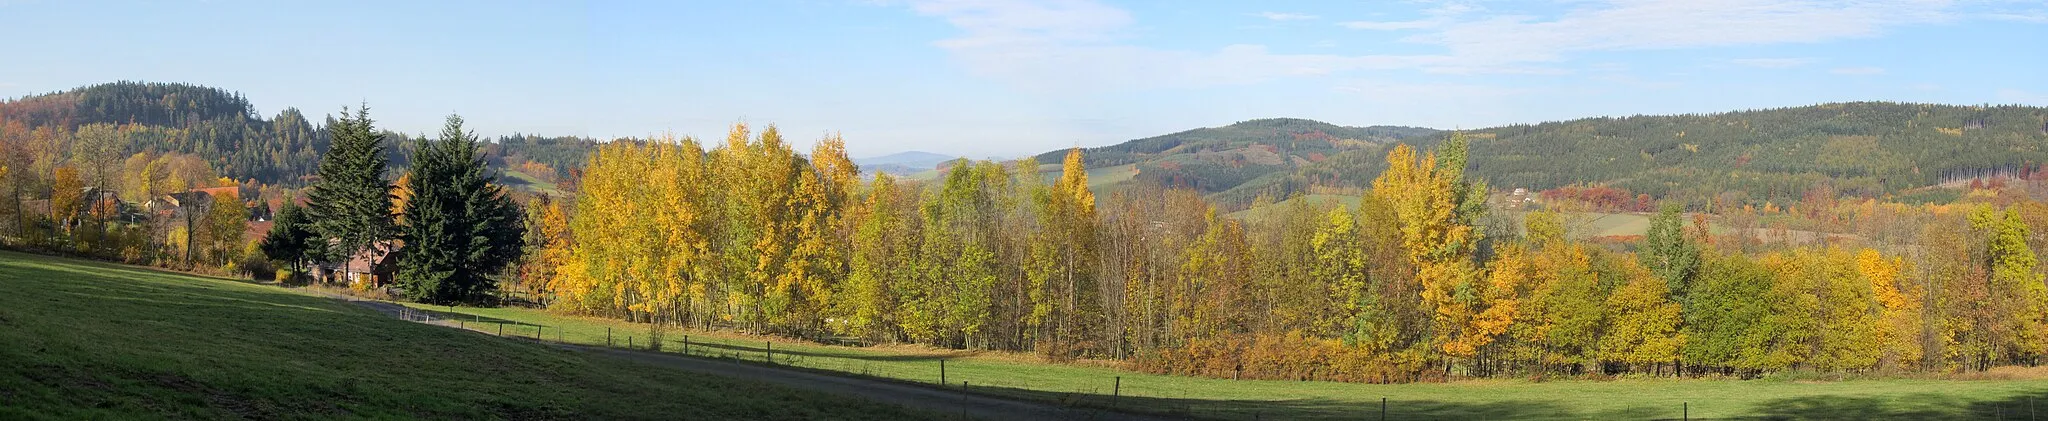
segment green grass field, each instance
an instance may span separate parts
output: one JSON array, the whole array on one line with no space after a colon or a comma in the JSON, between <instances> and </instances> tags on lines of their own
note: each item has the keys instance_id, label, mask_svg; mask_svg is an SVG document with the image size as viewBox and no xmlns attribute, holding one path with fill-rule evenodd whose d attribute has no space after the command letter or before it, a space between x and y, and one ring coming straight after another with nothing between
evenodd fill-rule
<instances>
[{"instance_id":1,"label":"green grass field","mask_svg":"<svg viewBox=\"0 0 2048 421\"><path fill-rule=\"evenodd\" d=\"M723 378L703 376L531 343L400 321L358 305L267 286L0 251L0 419L714 419L924 419L901 408Z\"/></svg>"},{"instance_id":2,"label":"green grass field","mask_svg":"<svg viewBox=\"0 0 2048 421\"><path fill-rule=\"evenodd\" d=\"M2041 416L2048 416L2048 380L1993 380L1971 381L1902 379L1817 382L1782 380L1712 380L1642 379L1538 382L1515 380L1466 381L1440 384L1379 385L1296 381L1241 381L1142 374L1103 366L1042 364L1027 356L938 350L916 347L859 347L829 346L723 332L672 330L664 334L663 352L678 352L687 334L693 355L760 360L772 340L777 363L814 369L922 382L938 382L940 360L946 360L948 383L968 382L975 392L1101 407L1108 406L1223 420L1280 419L1348 420L1377 419L1381 398L1389 399L1388 420L1447 419L1727 419L1968 419L2024 416L2035 400L2043 405ZM481 330L494 333L502 321L508 335L539 335L584 344L605 344L608 328L615 346L624 346L630 336L636 348L647 348L648 325L593 318L562 316L534 309L415 306L484 323ZM1107 396L1121 376L1121 397L1114 402Z\"/></svg>"}]
</instances>

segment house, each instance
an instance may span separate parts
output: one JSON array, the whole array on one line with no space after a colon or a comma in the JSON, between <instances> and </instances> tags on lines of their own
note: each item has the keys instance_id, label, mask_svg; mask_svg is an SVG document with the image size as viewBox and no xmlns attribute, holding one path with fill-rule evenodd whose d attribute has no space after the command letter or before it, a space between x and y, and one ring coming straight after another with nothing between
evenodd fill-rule
<instances>
[{"instance_id":1,"label":"house","mask_svg":"<svg viewBox=\"0 0 2048 421\"><path fill-rule=\"evenodd\" d=\"M315 276L323 282L336 283L345 283L353 287L366 288L377 288L391 284L395 278L397 258L403 250L403 244L393 239L380 242L341 261L325 263L318 267Z\"/></svg>"},{"instance_id":2,"label":"house","mask_svg":"<svg viewBox=\"0 0 2048 421\"><path fill-rule=\"evenodd\" d=\"M211 205L213 198L219 195L228 195L232 197L240 197L239 187L233 186L224 186L191 190L186 192L170 193L151 198L144 206L146 211L161 215L166 211L184 211L199 210L191 213L201 213Z\"/></svg>"}]
</instances>

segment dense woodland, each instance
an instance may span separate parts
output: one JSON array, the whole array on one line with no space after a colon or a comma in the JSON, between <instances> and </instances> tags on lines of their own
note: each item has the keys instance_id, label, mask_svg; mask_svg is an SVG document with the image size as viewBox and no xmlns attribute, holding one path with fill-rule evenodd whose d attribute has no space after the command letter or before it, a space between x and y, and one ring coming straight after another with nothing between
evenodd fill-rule
<instances>
[{"instance_id":1,"label":"dense woodland","mask_svg":"<svg viewBox=\"0 0 2048 421\"><path fill-rule=\"evenodd\" d=\"M1852 104L1713 115L1598 119L1452 134L1384 127L1345 135L1301 138L1346 147L1300 155L1274 145L1245 144L1298 164L1279 181L1298 190L1218 190L1195 181L1138 178L1114 189L1090 188L1090 150L1060 152L1048 178L1046 156L1011 162L957 162L932 180L863 175L834 136L801 153L773 127L736 126L720 143L666 138L611 141L515 136L485 143L453 119L435 139L379 131L361 107L300 131L267 129L297 112L261 121L238 96L181 85L113 84L0 104L0 194L0 237L13 247L224 273L283 271L287 279L349 256L403 251L395 292L426 303L487 302L512 294L559 311L674 325L736 329L810 339L1031 352L1052 360L1114 359L1146 371L1227 377L1397 382L1500 376L1755 375L1791 371L1842 373L1958 372L2037 362L2048 352L2048 271L2038 263L2048 244L2048 187L2030 167L2044 135L2039 108ZM1590 238L1575 229L1576 210L1655 211L1649 231L1638 238ZM494 175L513 170L551 184L559 195L518 192ZM1351 188L1357 205L1284 199L1309 189ZM226 140L191 136L201 126L233 122L255 136ZM1506 206L1498 191L1522 185L1545 191L1533 207ZM1138 150L1102 164L1143 166L1180 145ZM204 151L298 151L314 154L303 162L260 153L246 160ZM1899 200L1910 191L1957 180L1942 200ZM1200 159L1269 160L1258 152L1198 150ZM1278 134L1312 122L1274 119L1255 129ZM154 210L166 198L211 205ZM1690 174L1686 185L1658 182L1660 174ZM1641 140L1676 128L1672 145ZM254 222L273 222L263 236L247 234ZM1230 217L1227 210L1265 208L1254 216Z\"/></svg>"}]
</instances>

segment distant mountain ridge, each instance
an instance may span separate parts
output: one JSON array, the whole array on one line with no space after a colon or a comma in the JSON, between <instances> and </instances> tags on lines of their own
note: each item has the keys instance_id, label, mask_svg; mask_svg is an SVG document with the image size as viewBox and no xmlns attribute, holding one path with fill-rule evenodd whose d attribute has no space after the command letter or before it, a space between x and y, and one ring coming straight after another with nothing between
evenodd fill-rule
<instances>
[{"instance_id":1,"label":"distant mountain ridge","mask_svg":"<svg viewBox=\"0 0 2048 421\"><path fill-rule=\"evenodd\" d=\"M1660 200L1678 200L1698 209L1724 204L1794 203L1818 188L1845 197L1881 197L1911 193L1950 181L1988 175L2025 176L2042 173L2048 158L2048 108L2016 105L1976 106L1879 102L1853 102L1706 114L1599 117L1461 131L1471 139L1467 173L1487 180L1496 189L1526 188L1540 190L1573 185L1604 185ZM1128 165L1136 175L1117 184L1193 187L1226 207L1242 207L1261 195L1283 198L1294 193L1362 189L1384 169L1385 146L1397 142L1428 148L1448 137L1451 132L1393 126L1347 127L1300 119L1263 119L1134 140L1115 145L1085 149L1091 169ZM1056 163L1065 150L1053 150L1038 156L1040 163Z\"/></svg>"},{"instance_id":2,"label":"distant mountain ridge","mask_svg":"<svg viewBox=\"0 0 2048 421\"><path fill-rule=\"evenodd\" d=\"M960 157L922 151L907 151L874 157L853 159L863 172L878 173L885 173L898 176L904 176L923 172L935 169L943 163L959 159Z\"/></svg>"}]
</instances>

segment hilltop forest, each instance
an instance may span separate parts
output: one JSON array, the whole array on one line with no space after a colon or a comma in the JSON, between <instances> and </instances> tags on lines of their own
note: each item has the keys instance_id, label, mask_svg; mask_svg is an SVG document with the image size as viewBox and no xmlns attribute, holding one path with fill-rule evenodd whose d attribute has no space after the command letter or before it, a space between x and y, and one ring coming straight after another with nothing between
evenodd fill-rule
<instances>
[{"instance_id":1,"label":"hilltop forest","mask_svg":"<svg viewBox=\"0 0 2048 421\"><path fill-rule=\"evenodd\" d=\"M310 163L275 166L200 153L203 145L289 152L301 143L276 135L233 94L205 102L237 113L163 112L84 104L144 104L92 98L97 87L0 104L0 146L7 154L1 233L10 247L229 273L280 265L284 277L403 242L397 288L408 298L440 304L518 297L559 312L828 340L1028 352L1053 360L1110 359L1143 371L1220 377L1399 382L1475 377L1760 375L1788 371L1843 373L1961 372L2037 362L2048 353L2047 183L2031 168L2044 134L2041 109L1862 103L1709 115L1596 119L1455 133L1393 127L1349 129L1301 120L1261 120L1143 140L1119 149L1073 150L1011 162L957 161L928 178L865 175L834 136L802 154L773 127L735 126L721 142L666 137L593 143L474 138L455 117L434 140L386 134L359 108L309 130ZM1591 239L1571 226L1575 211L1623 206L1653 213L1643 236ZM204 193L224 204L177 219L125 216L134 199L217 185L234 190ZM516 189L491 174L564 167L547 195ZM200 89L181 85L114 84L139 98ZM215 139L191 133L230 123L261 136ZM273 207L287 207L261 236L245 235L249 222ZM1356 205L1289 199L1308 193L1347 195ZM1513 187L1552 192L1507 203L1497 193ZM1941 201L1900 200L1930 187L1955 192ZM1103 171L1131 176L1107 186L1092 178ZM239 200L248 192L294 198L283 200ZM1267 210L1252 217L1227 215L1249 205Z\"/></svg>"}]
</instances>

